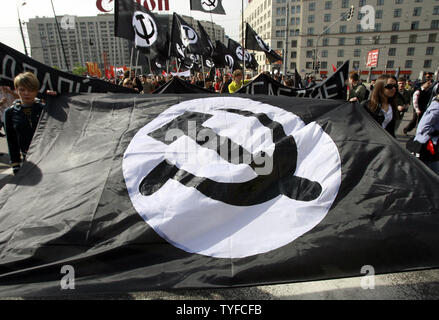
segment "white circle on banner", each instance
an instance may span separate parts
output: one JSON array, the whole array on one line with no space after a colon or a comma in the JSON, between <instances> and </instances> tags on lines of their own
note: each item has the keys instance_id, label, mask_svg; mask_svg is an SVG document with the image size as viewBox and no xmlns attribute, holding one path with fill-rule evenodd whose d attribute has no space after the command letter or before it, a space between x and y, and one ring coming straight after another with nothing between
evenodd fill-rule
<instances>
[{"instance_id":1,"label":"white circle on banner","mask_svg":"<svg viewBox=\"0 0 439 320\"><path fill-rule=\"evenodd\" d=\"M132 25L134 30L135 36L135 42L136 46L141 47L149 47L153 45L156 41L158 36L158 31L157 26L154 20L150 15L144 12L140 11L136 11L133 15L132 21Z\"/></svg>"},{"instance_id":2,"label":"white circle on banner","mask_svg":"<svg viewBox=\"0 0 439 320\"><path fill-rule=\"evenodd\" d=\"M312 229L325 218L338 193L341 181L341 163L338 148L328 134L315 122L306 125L298 116L281 108L245 98L225 97L216 97L184 101L170 107L138 131L129 144L123 159L123 173L130 198L135 209L146 222L162 237L176 247L188 252L219 258L240 258L268 252L288 244ZM286 137L293 137L297 148L297 159L285 157L281 161L289 164L297 160L293 175L314 181L321 185L321 192L311 201L295 200L282 194L276 195L269 200L255 205L232 205L208 196L197 189L197 184L187 185L171 178L167 179L149 195L141 194L140 185L159 164L166 163L199 178L208 179L214 183L237 184L252 181L258 176L251 167L244 163L234 164L223 159L213 150L203 147L190 138L190 132L166 144L152 137L154 132L162 132L163 128L188 113L208 116L202 125L240 145L254 155L263 151L269 156L274 154L276 147L273 142L271 130L260 122L256 116L244 116L229 110L263 115L281 126ZM245 200L250 194L234 195ZM191 162L193 156L206 161Z\"/></svg>"},{"instance_id":3,"label":"white circle on banner","mask_svg":"<svg viewBox=\"0 0 439 320\"><path fill-rule=\"evenodd\" d=\"M206 11L212 11L216 9L218 5L218 1L216 0L201 0L201 4L202 8Z\"/></svg>"}]
</instances>

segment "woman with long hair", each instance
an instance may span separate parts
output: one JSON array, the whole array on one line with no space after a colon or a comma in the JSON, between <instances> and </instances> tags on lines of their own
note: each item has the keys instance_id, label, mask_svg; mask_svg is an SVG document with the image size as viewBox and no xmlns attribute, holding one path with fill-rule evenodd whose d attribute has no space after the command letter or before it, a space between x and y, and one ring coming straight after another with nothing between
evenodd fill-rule
<instances>
[{"instance_id":1,"label":"woman with long hair","mask_svg":"<svg viewBox=\"0 0 439 320\"><path fill-rule=\"evenodd\" d=\"M376 82L373 91L372 91L370 100L363 102L362 104L375 120L387 131L393 136L395 137L395 125L397 117L397 107L395 101L393 99L397 91L397 83L396 78L386 75L380 77Z\"/></svg>"}]
</instances>

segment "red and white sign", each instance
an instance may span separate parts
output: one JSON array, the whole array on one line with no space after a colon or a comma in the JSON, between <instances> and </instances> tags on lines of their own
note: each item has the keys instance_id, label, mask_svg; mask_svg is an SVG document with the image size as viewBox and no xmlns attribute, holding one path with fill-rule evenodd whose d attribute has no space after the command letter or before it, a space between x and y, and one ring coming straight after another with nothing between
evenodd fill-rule
<instances>
[{"instance_id":1,"label":"red and white sign","mask_svg":"<svg viewBox=\"0 0 439 320\"><path fill-rule=\"evenodd\" d=\"M156 9L159 11L169 11L169 0L132 0L132 1L136 2L141 5L142 5L142 1L143 1L143 5L148 11L152 11ZM113 11L114 3L113 5L113 0L97 0L96 5L99 11L107 13Z\"/></svg>"},{"instance_id":2,"label":"red and white sign","mask_svg":"<svg viewBox=\"0 0 439 320\"><path fill-rule=\"evenodd\" d=\"M375 67L373 68L377 67L378 63L379 50L377 49L375 50L371 50L373 51L368 52L367 63L366 62L366 67L371 67L369 68Z\"/></svg>"}]
</instances>

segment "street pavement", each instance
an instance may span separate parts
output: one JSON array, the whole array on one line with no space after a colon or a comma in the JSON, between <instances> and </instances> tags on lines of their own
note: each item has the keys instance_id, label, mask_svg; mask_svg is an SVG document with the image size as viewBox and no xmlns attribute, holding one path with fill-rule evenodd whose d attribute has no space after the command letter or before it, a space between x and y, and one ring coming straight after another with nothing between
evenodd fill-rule
<instances>
[{"instance_id":1,"label":"street pavement","mask_svg":"<svg viewBox=\"0 0 439 320\"><path fill-rule=\"evenodd\" d=\"M69 295L69 299L95 299L100 300L104 299L137 300L324 300L406 300L412 300L439 299L439 269L394 273L374 276L372 283L364 277L358 277L318 281L312 281L297 283L226 289L184 290L153 291L121 294L95 295ZM9 182L12 172L8 165L7 147L5 137L0 137L0 162L0 188ZM410 110L405 116L395 135L403 148L415 131L414 130L407 136L402 133L402 129L413 116ZM364 289L364 284L369 284L368 289ZM52 299L58 297L46 297ZM12 299L22 299L20 298L8 298Z\"/></svg>"}]
</instances>

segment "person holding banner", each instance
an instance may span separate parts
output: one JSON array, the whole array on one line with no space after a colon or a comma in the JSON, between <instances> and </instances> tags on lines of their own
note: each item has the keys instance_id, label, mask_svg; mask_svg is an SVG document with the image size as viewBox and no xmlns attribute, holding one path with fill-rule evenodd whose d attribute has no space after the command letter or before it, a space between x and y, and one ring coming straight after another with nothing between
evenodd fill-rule
<instances>
[{"instance_id":1,"label":"person holding banner","mask_svg":"<svg viewBox=\"0 0 439 320\"><path fill-rule=\"evenodd\" d=\"M244 80L243 82L243 75L242 70L238 70L240 69L233 71L233 80L228 87L229 91L229 93L233 93L238 90L244 85L250 82L252 80Z\"/></svg>"},{"instance_id":2,"label":"person holding banner","mask_svg":"<svg viewBox=\"0 0 439 320\"><path fill-rule=\"evenodd\" d=\"M19 98L15 100L12 106L5 110L4 115L4 123L11 166L14 174L17 174L21 166L25 159L34 134L38 124L41 113L45 106L41 100L36 98L40 88L40 83L36 76L30 72L26 72L16 76L14 80L14 85ZM57 95L57 92L48 90L45 94L52 95Z\"/></svg>"}]
</instances>

